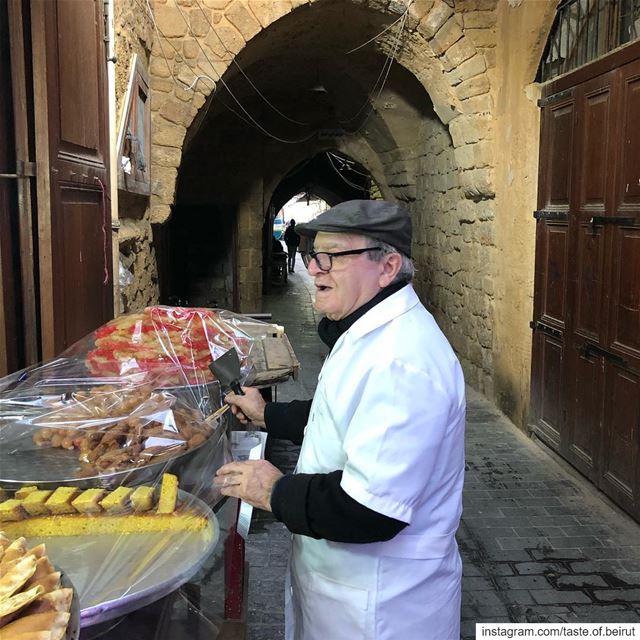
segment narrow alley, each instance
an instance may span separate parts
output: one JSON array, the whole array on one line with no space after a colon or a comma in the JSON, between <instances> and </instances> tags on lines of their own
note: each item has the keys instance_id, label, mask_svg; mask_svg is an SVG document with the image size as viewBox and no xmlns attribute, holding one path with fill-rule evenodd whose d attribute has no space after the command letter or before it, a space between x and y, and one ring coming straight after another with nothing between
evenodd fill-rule
<instances>
[{"instance_id":1,"label":"narrow alley","mask_svg":"<svg viewBox=\"0 0 640 640\"><path fill-rule=\"evenodd\" d=\"M480 394L467 387L468 405L464 510L457 537L463 561L462 639L474 639L476 622L640 622L640 527L563 461L526 436ZM249 565L249 640L276 640L284 637L283 593L290 534L267 512L255 512L247 550ZM265 310L272 313L274 321L283 324L302 365L298 379L280 386L278 400L301 399L311 397L326 348L314 331L318 316L314 313L312 282L298 257L298 266L286 285L265 298ZM284 441L271 440L266 455L284 471L293 471L299 448Z\"/></svg>"}]
</instances>

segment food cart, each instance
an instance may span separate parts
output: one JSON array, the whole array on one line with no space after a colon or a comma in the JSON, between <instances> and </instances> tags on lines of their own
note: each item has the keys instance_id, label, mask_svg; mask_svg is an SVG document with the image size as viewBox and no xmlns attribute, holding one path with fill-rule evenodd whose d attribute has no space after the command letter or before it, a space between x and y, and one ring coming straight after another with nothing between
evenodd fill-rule
<instances>
[{"instance_id":1,"label":"food cart","mask_svg":"<svg viewBox=\"0 0 640 640\"><path fill-rule=\"evenodd\" d=\"M40 581L51 598L73 584L73 601L57 621L67 620L64 639L103 639L200 638L229 640L244 637L247 582L243 538L238 532L239 501L222 496L214 479L217 468L233 459L232 442L241 437L264 442L253 433L231 434L241 427L224 408L222 387L209 370L209 363L233 348L240 359L241 383L269 388L296 374L299 364L281 327L222 310L149 307L142 313L122 316L103 326L56 359L0 380L0 529L7 533L6 544L22 546L21 567L45 566L40 558L30 564L26 556L46 553L49 574L41 578L37 568L16 592L16 598ZM0 629L21 629L42 623L42 614L29 614L44 601L41 594L32 603L0 620Z\"/></svg>"}]
</instances>

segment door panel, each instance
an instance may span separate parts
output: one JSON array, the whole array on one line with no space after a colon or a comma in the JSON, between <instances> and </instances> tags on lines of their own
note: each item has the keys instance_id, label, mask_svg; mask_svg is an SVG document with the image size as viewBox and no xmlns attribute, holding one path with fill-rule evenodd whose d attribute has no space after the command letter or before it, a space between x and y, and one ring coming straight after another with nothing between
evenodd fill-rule
<instances>
[{"instance_id":1,"label":"door panel","mask_svg":"<svg viewBox=\"0 0 640 640\"><path fill-rule=\"evenodd\" d=\"M613 246L612 295L610 312L611 316L610 345L612 350L623 352L625 356L634 360L637 369L640 362L640 225L634 228L618 228L612 229L614 236Z\"/></svg>"},{"instance_id":2,"label":"door panel","mask_svg":"<svg viewBox=\"0 0 640 640\"><path fill-rule=\"evenodd\" d=\"M544 232L546 236L546 254L545 258L546 266L543 285L545 293L543 299L543 305L541 311L541 318L543 322L548 322L559 327L564 327L566 306L566 284L568 249L568 226L548 223L542 223L545 225Z\"/></svg>"},{"instance_id":3,"label":"door panel","mask_svg":"<svg viewBox=\"0 0 640 640\"><path fill-rule=\"evenodd\" d=\"M539 428L546 440L555 446L559 445L561 432L563 424L563 398L564 394L562 373L563 369L563 344L558 340L539 332L537 336L541 353L541 386L540 419Z\"/></svg>"},{"instance_id":4,"label":"door panel","mask_svg":"<svg viewBox=\"0 0 640 640\"><path fill-rule=\"evenodd\" d=\"M601 488L629 510L633 510L634 502L637 510L637 488L638 446L637 438L640 428L640 377L623 368L608 364L606 373L607 377L607 399L604 418L605 424L604 444L605 458Z\"/></svg>"},{"instance_id":5,"label":"door panel","mask_svg":"<svg viewBox=\"0 0 640 640\"><path fill-rule=\"evenodd\" d=\"M36 99L36 141L41 149L48 148L48 159L38 177L39 212L38 219L40 241L43 251L40 275L44 358L52 357L113 317L113 296L110 217L107 204L108 184L108 141L105 45L103 35L102 3L96 0L32 0L32 30L34 41L34 87Z\"/></svg>"},{"instance_id":6,"label":"door panel","mask_svg":"<svg viewBox=\"0 0 640 640\"><path fill-rule=\"evenodd\" d=\"M583 473L592 479L596 479L600 446L600 439L602 416L603 382L603 358L590 356L581 349L575 347L569 351L573 361L568 369L573 372L572 388L575 392L571 415L571 426L568 430L568 457Z\"/></svg>"},{"instance_id":7,"label":"door panel","mask_svg":"<svg viewBox=\"0 0 640 640\"><path fill-rule=\"evenodd\" d=\"M548 190L545 196L545 207L549 206L555 208L561 207L568 209L569 205L571 189L571 151L573 143L573 136L574 104L573 102L549 108L547 130L548 138L546 142L549 148L547 182Z\"/></svg>"}]
</instances>

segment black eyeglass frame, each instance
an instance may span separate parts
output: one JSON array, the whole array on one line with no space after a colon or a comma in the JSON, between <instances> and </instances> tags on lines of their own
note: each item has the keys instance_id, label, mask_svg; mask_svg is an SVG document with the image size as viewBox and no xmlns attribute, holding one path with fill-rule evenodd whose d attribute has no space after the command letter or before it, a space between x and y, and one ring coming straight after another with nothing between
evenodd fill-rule
<instances>
[{"instance_id":1,"label":"black eyeglass frame","mask_svg":"<svg viewBox=\"0 0 640 640\"><path fill-rule=\"evenodd\" d=\"M317 252L313 251L309 252L310 258L315 261L318 268L323 272L327 273L331 271L333 267L333 258L342 256L363 254L365 252L377 250L382 251L383 247L367 247L365 248L335 252ZM323 268L316 256L325 255L329 257L329 268L327 269Z\"/></svg>"}]
</instances>

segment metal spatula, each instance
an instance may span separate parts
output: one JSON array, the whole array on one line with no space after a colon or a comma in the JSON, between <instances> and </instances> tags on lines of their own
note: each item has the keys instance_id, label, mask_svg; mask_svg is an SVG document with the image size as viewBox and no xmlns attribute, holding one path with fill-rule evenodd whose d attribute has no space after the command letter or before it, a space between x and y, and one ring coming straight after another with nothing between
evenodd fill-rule
<instances>
[{"instance_id":1,"label":"metal spatula","mask_svg":"<svg viewBox=\"0 0 640 640\"><path fill-rule=\"evenodd\" d=\"M241 388L240 381L241 374L240 363L236 350L232 348L216 359L209 364L209 368L220 383L223 392L231 390L238 395L245 395Z\"/></svg>"}]
</instances>

